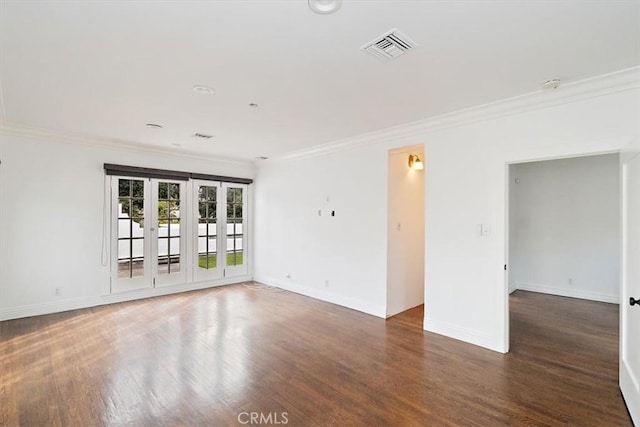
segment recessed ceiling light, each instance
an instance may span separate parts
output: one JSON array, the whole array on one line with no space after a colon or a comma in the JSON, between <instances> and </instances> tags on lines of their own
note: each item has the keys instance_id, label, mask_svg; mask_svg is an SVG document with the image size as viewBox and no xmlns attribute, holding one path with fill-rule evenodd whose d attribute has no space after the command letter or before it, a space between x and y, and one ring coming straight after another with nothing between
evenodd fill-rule
<instances>
[{"instance_id":1,"label":"recessed ceiling light","mask_svg":"<svg viewBox=\"0 0 640 427\"><path fill-rule=\"evenodd\" d=\"M330 14L336 12L341 6L343 0L308 0L308 4L310 9L314 12L320 14Z\"/></svg>"},{"instance_id":2,"label":"recessed ceiling light","mask_svg":"<svg viewBox=\"0 0 640 427\"><path fill-rule=\"evenodd\" d=\"M172 143L171 145L178 147L179 147L183 144L177 143Z\"/></svg>"},{"instance_id":3,"label":"recessed ceiling light","mask_svg":"<svg viewBox=\"0 0 640 427\"><path fill-rule=\"evenodd\" d=\"M201 133L195 133L193 136L197 138L209 139L213 138L213 135Z\"/></svg>"},{"instance_id":4,"label":"recessed ceiling light","mask_svg":"<svg viewBox=\"0 0 640 427\"><path fill-rule=\"evenodd\" d=\"M161 129L164 127L158 124L151 123L147 123L145 126L148 128L155 129Z\"/></svg>"},{"instance_id":5,"label":"recessed ceiling light","mask_svg":"<svg viewBox=\"0 0 640 427\"><path fill-rule=\"evenodd\" d=\"M251 103L247 105L252 108L257 108L258 106L259 105L255 103Z\"/></svg>"},{"instance_id":6,"label":"recessed ceiling light","mask_svg":"<svg viewBox=\"0 0 640 427\"><path fill-rule=\"evenodd\" d=\"M202 94L213 94L214 90L211 88L207 86L201 85L197 85L192 88L194 92Z\"/></svg>"},{"instance_id":7,"label":"recessed ceiling light","mask_svg":"<svg viewBox=\"0 0 640 427\"><path fill-rule=\"evenodd\" d=\"M545 89L555 89L559 87L560 83L560 79L551 79L544 82L543 81L542 87Z\"/></svg>"}]
</instances>

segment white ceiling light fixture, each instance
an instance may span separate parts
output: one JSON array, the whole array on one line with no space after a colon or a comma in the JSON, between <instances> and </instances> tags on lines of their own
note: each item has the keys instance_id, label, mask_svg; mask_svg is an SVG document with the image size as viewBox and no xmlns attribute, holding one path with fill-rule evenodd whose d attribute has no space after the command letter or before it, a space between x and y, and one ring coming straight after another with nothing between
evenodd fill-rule
<instances>
[{"instance_id":1,"label":"white ceiling light fixture","mask_svg":"<svg viewBox=\"0 0 640 427\"><path fill-rule=\"evenodd\" d=\"M335 12L340 9L342 4L342 0L308 0L308 4L310 9L314 12L320 14L330 14Z\"/></svg>"},{"instance_id":2,"label":"white ceiling light fixture","mask_svg":"<svg viewBox=\"0 0 640 427\"><path fill-rule=\"evenodd\" d=\"M211 88L207 86L201 85L195 85L197 86L193 86L192 90L197 93L202 94L213 94L214 92L215 91Z\"/></svg>"}]
</instances>

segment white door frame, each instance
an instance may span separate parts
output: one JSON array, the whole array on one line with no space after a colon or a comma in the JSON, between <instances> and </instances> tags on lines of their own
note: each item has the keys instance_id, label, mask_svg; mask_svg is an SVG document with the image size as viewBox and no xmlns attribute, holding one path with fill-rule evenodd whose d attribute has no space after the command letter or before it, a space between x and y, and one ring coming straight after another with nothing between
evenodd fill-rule
<instances>
[{"instance_id":1,"label":"white door frame","mask_svg":"<svg viewBox=\"0 0 640 427\"><path fill-rule=\"evenodd\" d=\"M151 245L152 237L149 231L151 226L151 184L149 178L145 178L115 175L111 177L111 205L109 214L111 218L111 281L110 292L114 293L153 287L152 280L151 260L152 256ZM143 275L135 278L119 279L118 274L118 251L119 243L118 239L119 227L119 220L116 210L119 203L119 179L142 181L144 184L143 196L144 196L143 248Z\"/></svg>"},{"instance_id":2,"label":"white door frame","mask_svg":"<svg viewBox=\"0 0 640 427\"><path fill-rule=\"evenodd\" d=\"M510 223L509 219L510 213L510 193L511 177L510 173L511 165L518 163L516 162L512 163L508 162L504 164L505 170L505 196L504 217L505 231L504 254L504 263L505 267L504 282L505 292L504 316L505 322L503 326L503 336L504 342L503 349L504 353L508 353L510 349L510 307L509 302L510 288L509 284L510 280L509 247L510 249Z\"/></svg>"},{"instance_id":3,"label":"white door frame","mask_svg":"<svg viewBox=\"0 0 640 427\"><path fill-rule=\"evenodd\" d=\"M621 150L607 150L609 151L589 152L585 152L546 157L530 158L526 158L504 162L504 198L505 202L504 211L504 241L503 245L504 253L504 262L507 267L504 277L504 295L506 296L504 300L504 322L503 327L504 349L504 353L509 352L510 346L510 317L509 300L510 290L509 285L510 271L509 258L510 238L509 234L510 226L509 222L510 204L509 190L511 185L510 166L523 163L576 158L609 154L621 154Z\"/></svg>"},{"instance_id":4,"label":"white door frame","mask_svg":"<svg viewBox=\"0 0 640 427\"><path fill-rule=\"evenodd\" d=\"M619 385L630 415L636 424L640 423L640 372L635 372L627 358L627 351L630 344L638 345L637 341L632 343L627 338L627 330L631 320L632 312L640 312L640 307L630 307L630 297L640 298L640 294L632 294L630 289L632 284L629 278L629 271L632 266L637 266L638 259L629 260L629 236L638 230L630 230L629 222L628 193L629 189L628 182L628 166L631 161L640 162L640 152L621 153L620 163L621 167L621 227L622 241L621 252L622 260L621 264L620 311L620 324L619 335L620 339L619 356ZM640 188L635 188L634 191L639 192Z\"/></svg>"},{"instance_id":5,"label":"white door frame","mask_svg":"<svg viewBox=\"0 0 640 427\"><path fill-rule=\"evenodd\" d=\"M249 263L248 238L250 231L248 228L248 216L249 212L248 199L248 184L241 184L224 182L222 185L222 213L221 222L223 233L219 235L222 237L222 251L221 264L223 268L225 278L241 276L247 275L249 271L248 264ZM227 190L231 188L237 188L242 189L242 247L243 261L241 265L231 266L227 266L227 234L229 230L227 220Z\"/></svg>"}]
</instances>

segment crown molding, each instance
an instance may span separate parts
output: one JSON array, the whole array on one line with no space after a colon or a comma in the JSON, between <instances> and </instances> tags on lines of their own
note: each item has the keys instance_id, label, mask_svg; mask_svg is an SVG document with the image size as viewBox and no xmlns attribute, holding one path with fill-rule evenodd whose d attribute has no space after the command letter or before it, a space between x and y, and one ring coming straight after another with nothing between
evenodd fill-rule
<instances>
[{"instance_id":1,"label":"crown molding","mask_svg":"<svg viewBox=\"0 0 640 427\"><path fill-rule=\"evenodd\" d=\"M132 143L121 140L95 137L77 133L54 130L23 125L10 122L0 119L0 134L37 139L42 139L67 144L73 144L88 147L97 147L114 149L124 151L149 154L154 155L177 157L190 160L196 160L214 163L219 166L224 166L249 168L252 170L256 167L252 161L246 161L203 154L194 154L181 151L156 147L148 145Z\"/></svg>"},{"instance_id":2,"label":"crown molding","mask_svg":"<svg viewBox=\"0 0 640 427\"><path fill-rule=\"evenodd\" d=\"M348 150L379 143L388 143L390 139L397 141L419 137L427 133L508 116L625 91L640 88L640 66L599 76L563 84L556 90L542 90L506 99L387 128L271 157L269 163L313 156ZM74 133L34 127L13 123L0 119L0 134L44 139L87 146L96 146L134 152L141 152L156 155L170 155L192 160L199 160L234 167L248 167L252 169L256 168L256 162L192 153L117 140L90 136Z\"/></svg>"},{"instance_id":3,"label":"crown molding","mask_svg":"<svg viewBox=\"0 0 640 427\"><path fill-rule=\"evenodd\" d=\"M447 129L551 107L640 88L640 66L590 78L563 84L558 89L548 90L541 90L510 98L457 111L364 134L295 151L272 157L273 161L296 159L358 148L365 145L369 146L379 143L388 143L390 139L401 140L417 137L433 131Z\"/></svg>"}]
</instances>

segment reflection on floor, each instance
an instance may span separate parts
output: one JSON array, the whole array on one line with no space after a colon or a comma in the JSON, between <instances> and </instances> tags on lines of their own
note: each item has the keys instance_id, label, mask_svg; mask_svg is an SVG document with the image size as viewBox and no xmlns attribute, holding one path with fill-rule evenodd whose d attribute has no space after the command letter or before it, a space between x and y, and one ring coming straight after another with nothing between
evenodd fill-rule
<instances>
[{"instance_id":1,"label":"reflection on floor","mask_svg":"<svg viewBox=\"0 0 640 427\"><path fill-rule=\"evenodd\" d=\"M518 291L511 297L512 319L512 353L504 355L422 331L422 306L386 320L288 292L250 283L0 323L0 425L240 425L254 416L264 424L315 425L582 425L631 425L617 386L617 306Z\"/></svg>"}]
</instances>

